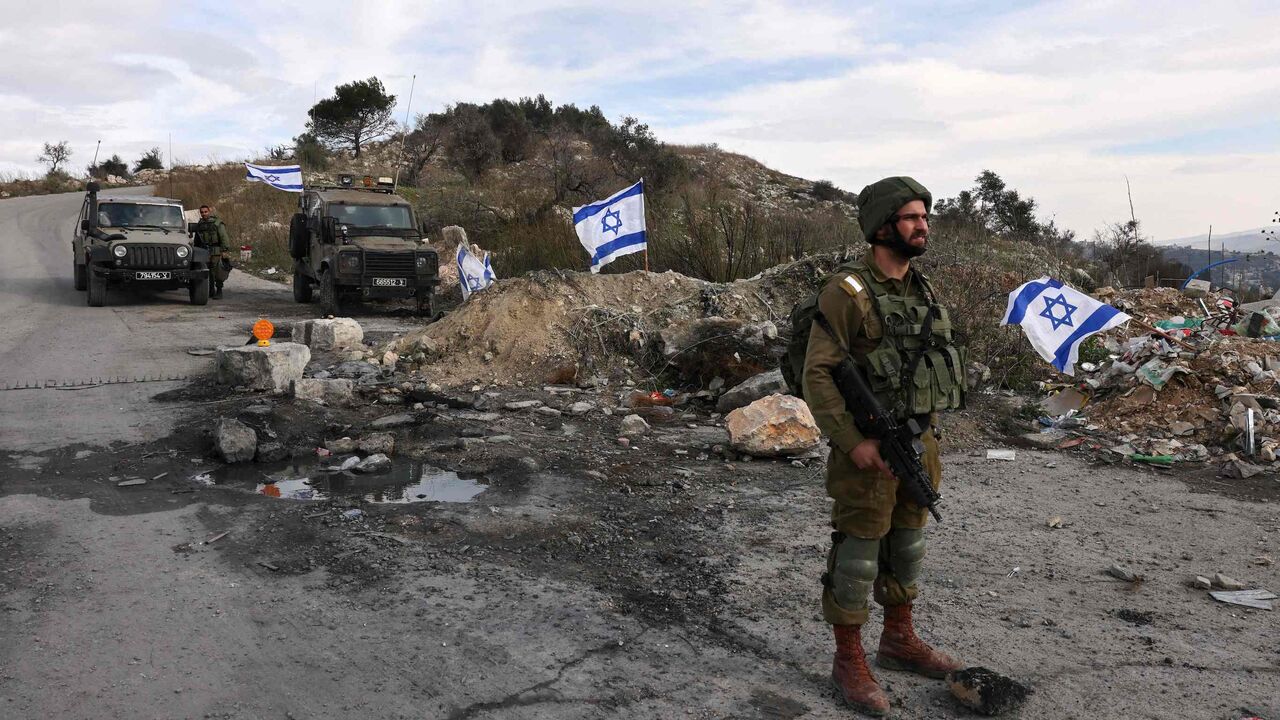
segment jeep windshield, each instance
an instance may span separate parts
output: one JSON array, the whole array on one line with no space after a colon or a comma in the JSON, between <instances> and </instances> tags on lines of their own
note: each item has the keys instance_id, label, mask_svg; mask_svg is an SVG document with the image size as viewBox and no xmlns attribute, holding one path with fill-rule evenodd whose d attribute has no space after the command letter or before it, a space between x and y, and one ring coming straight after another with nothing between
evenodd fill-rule
<instances>
[{"instance_id":1,"label":"jeep windshield","mask_svg":"<svg viewBox=\"0 0 1280 720\"><path fill-rule=\"evenodd\" d=\"M134 227L151 227L178 230L186 227L181 207L169 205L117 203L99 203L98 208L100 226L125 228Z\"/></svg>"},{"instance_id":2,"label":"jeep windshield","mask_svg":"<svg viewBox=\"0 0 1280 720\"><path fill-rule=\"evenodd\" d=\"M328 215L336 220L338 224L346 226L350 230L414 230L409 208L405 206L335 204L328 206Z\"/></svg>"}]
</instances>

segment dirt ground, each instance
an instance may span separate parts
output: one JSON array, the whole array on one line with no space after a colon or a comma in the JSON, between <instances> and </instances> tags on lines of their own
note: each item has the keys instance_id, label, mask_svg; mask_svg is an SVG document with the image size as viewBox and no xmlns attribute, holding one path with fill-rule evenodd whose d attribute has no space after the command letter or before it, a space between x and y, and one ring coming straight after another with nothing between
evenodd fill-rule
<instances>
[{"instance_id":1,"label":"dirt ground","mask_svg":"<svg viewBox=\"0 0 1280 720\"><path fill-rule=\"evenodd\" d=\"M828 541L821 463L726 458L714 451L724 434L708 411L691 407L625 448L615 438L622 413L576 416L501 409L506 402L535 398L561 410L579 399L614 406L621 389L506 389L497 394L443 394L421 410L376 405L320 410L265 396L210 397L193 388L169 393L157 402L190 408L197 420L154 442L0 455L0 717L14 717L744 718L850 718L829 688L830 638L816 602ZM1018 449L1014 461L987 460L985 448L1009 446L982 439L981 408L948 417L944 521L932 527L918 618L924 637L969 662L1008 673L1034 688L1022 718L1280 718L1280 654L1275 613L1220 604L1186 582L1219 571L1252 586L1280 590L1277 568L1256 558L1280 556L1280 485L1271 475L1244 481L1096 463L1087 455ZM364 435L373 418L411 411L413 422L395 429L399 462L419 462L474 478L486 488L470 502L375 503L356 486L310 502L269 498L243 476L209 486L196 478L217 468L205 433L217 414L236 416L305 455L328 438ZM938 681L879 670L900 718L967 718ZM1121 583L1104 573L1115 562L1145 576L1141 583ZM873 652L881 621L875 611L865 641Z\"/></svg>"}]
</instances>

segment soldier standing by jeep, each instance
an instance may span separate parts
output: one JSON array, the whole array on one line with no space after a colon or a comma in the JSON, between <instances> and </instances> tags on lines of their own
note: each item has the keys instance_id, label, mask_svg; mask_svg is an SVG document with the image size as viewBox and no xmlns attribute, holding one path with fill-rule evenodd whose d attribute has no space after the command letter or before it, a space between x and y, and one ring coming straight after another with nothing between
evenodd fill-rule
<instances>
[{"instance_id":1,"label":"soldier standing by jeep","mask_svg":"<svg viewBox=\"0 0 1280 720\"><path fill-rule=\"evenodd\" d=\"M199 209L201 219L194 227L195 244L208 250L210 254L209 266L211 290L210 299L222 299L223 285L229 274L229 261L224 255L229 252L231 244L228 232L222 221L214 214L209 205L202 205Z\"/></svg>"}]
</instances>

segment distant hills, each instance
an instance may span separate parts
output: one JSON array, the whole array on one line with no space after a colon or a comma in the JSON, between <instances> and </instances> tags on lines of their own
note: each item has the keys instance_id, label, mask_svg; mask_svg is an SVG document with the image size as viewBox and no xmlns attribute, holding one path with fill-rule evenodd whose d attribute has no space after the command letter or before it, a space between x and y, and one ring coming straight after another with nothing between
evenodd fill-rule
<instances>
[{"instance_id":1,"label":"distant hills","mask_svg":"<svg viewBox=\"0 0 1280 720\"><path fill-rule=\"evenodd\" d=\"M1280 253L1280 235L1262 234L1263 230L1280 230L1280 226L1273 225L1269 227L1261 227L1256 229L1227 233L1214 233L1212 239L1213 252L1218 252L1225 246L1227 252L1237 252L1246 253L1271 250ZM1208 238L1207 233L1195 236L1154 241L1153 244L1162 247L1173 246L1188 247L1196 249L1205 249Z\"/></svg>"}]
</instances>

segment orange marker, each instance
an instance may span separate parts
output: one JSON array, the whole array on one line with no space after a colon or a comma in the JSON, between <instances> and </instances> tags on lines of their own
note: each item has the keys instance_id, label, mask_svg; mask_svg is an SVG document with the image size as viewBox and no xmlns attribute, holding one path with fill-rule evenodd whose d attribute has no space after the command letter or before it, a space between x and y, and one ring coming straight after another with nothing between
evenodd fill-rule
<instances>
[{"instance_id":1,"label":"orange marker","mask_svg":"<svg viewBox=\"0 0 1280 720\"><path fill-rule=\"evenodd\" d=\"M260 319L254 325L252 329L253 336L257 338L259 347L266 347L270 345L269 339L274 335L274 327L272 323L265 319Z\"/></svg>"}]
</instances>

